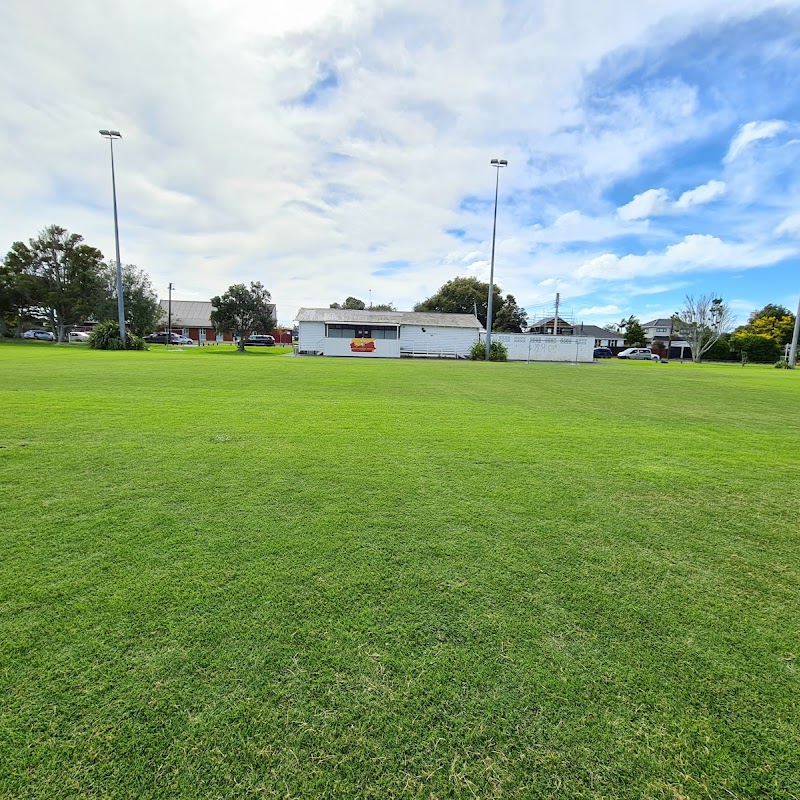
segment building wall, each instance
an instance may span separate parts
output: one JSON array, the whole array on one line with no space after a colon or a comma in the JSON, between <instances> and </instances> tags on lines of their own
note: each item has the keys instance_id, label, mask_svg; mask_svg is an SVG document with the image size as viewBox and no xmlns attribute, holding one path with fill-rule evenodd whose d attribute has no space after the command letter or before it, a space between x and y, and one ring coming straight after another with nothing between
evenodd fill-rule
<instances>
[{"instance_id":1,"label":"building wall","mask_svg":"<svg viewBox=\"0 0 800 800\"><path fill-rule=\"evenodd\" d=\"M297 324L299 329L298 342L298 350L301 352L324 352L325 342L325 322L301 322Z\"/></svg>"},{"instance_id":2,"label":"building wall","mask_svg":"<svg viewBox=\"0 0 800 800\"><path fill-rule=\"evenodd\" d=\"M460 328L436 326L401 325L399 338L400 350L402 354L458 355L464 357L468 356L473 345L478 338L478 328Z\"/></svg>"},{"instance_id":3,"label":"building wall","mask_svg":"<svg viewBox=\"0 0 800 800\"><path fill-rule=\"evenodd\" d=\"M583 336L509 334L499 333L492 333L492 341L501 341L508 349L508 360L520 361L593 362L594 337Z\"/></svg>"},{"instance_id":4,"label":"building wall","mask_svg":"<svg viewBox=\"0 0 800 800\"><path fill-rule=\"evenodd\" d=\"M325 338L323 356L340 356L370 358L399 358L400 354L399 343L397 339L391 340L371 339L363 340L359 339L353 340L349 338ZM369 342L369 350L354 350L351 345L353 341L360 342Z\"/></svg>"}]
</instances>

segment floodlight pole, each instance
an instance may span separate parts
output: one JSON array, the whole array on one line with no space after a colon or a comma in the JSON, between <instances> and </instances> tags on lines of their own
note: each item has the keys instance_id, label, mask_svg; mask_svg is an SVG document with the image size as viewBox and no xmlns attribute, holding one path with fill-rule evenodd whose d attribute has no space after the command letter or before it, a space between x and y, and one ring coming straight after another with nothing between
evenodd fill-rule
<instances>
[{"instance_id":1,"label":"floodlight pole","mask_svg":"<svg viewBox=\"0 0 800 800\"><path fill-rule=\"evenodd\" d=\"M496 228L500 169L508 164L507 160L501 159L492 159L490 163L496 170L496 186L492 243L489 290L486 327L485 360L489 361L491 342L491 332L493 320L493 283L496 237Z\"/></svg>"},{"instance_id":2,"label":"floodlight pole","mask_svg":"<svg viewBox=\"0 0 800 800\"><path fill-rule=\"evenodd\" d=\"M172 295L173 285L170 281L168 288L168 322L167 339L165 343L165 349L171 342L171 338L172 332L171 328L172 320L172 301L171 297Z\"/></svg>"},{"instance_id":3,"label":"floodlight pole","mask_svg":"<svg viewBox=\"0 0 800 800\"><path fill-rule=\"evenodd\" d=\"M800 301L799 299L796 318L794 328L788 363L790 368L795 368L797 359L798 341L800 334Z\"/></svg>"},{"instance_id":4,"label":"floodlight pole","mask_svg":"<svg viewBox=\"0 0 800 800\"><path fill-rule=\"evenodd\" d=\"M122 138L120 132L103 129L99 131L101 136L109 140L111 157L112 185L114 220L116 255L116 269L118 304L118 314L120 337L124 347L126 339L123 288L118 225L118 218L115 179L115 171L113 149L113 140Z\"/></svg>"}]
</instances>

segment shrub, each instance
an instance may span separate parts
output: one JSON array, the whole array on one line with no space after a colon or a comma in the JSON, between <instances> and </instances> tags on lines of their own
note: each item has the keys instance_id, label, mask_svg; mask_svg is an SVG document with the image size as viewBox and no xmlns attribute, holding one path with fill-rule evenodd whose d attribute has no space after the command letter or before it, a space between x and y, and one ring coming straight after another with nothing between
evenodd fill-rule
<instances>
[{"instance_id":1,"label":"shrub","mask_svg":"<svg viewBox=\"0 0 800 800\"><path fill-rule=\"evenodd\" d=\"M490 346L489 361L502 362L507 361L508 355L508 350L500 341L492 341ZM482 341L477 341L472 347L470 351L470 360L485 360L485 343Z\"/></svg>"},{"instance_id":2,"label":"shrub","mask_svg":"<svg viewBox=\"0 0 800 800\"><path fill-rule=\"evenodd\" d=\"M91 349L110 350L143 350L147 349L144 340L140 337L133 335L127 329L124 349L120 337L118 322L112 321L108 321L103 323L98 324L90 335L89 344Z\"/></svg>"},{"instance_id":3,"label":"shrub","mask_svg":"<svg viewBox=\"0 0 800 800\"><path fill-rule=\"evenodd\" d=\"M774 367L778 369L792 369L790 363L786 360L781 360L774 364Z\"/></svg>"}]
</instances>

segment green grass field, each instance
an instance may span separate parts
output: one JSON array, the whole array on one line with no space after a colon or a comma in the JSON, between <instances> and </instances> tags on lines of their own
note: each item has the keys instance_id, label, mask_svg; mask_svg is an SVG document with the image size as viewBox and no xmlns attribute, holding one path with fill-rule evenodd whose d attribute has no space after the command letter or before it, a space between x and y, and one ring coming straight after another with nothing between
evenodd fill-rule
<instances>
[{"instance_id":1,"label":"green grass field","mask_svg":"<svg viewBox=\"0 0 800 800\"><path fill-rule=\"evenodd\" d=\"M800 798L800 514L800 373L757 367L607 362L584 366L295 358L268 351L237 355L222 349L103 354L79 346L0 344L0 796L7 798L392 798Z\"/></svg>"}]
</instances>

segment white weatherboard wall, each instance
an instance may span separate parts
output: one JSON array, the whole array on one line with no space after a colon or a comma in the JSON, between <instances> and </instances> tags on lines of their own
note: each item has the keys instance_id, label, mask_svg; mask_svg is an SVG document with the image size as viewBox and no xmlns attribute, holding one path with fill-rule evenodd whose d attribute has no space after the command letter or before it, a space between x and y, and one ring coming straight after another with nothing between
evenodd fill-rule
<instances>
[{"instance_id":1,"label":"white weatherboard wall","mask_svg":"<svg viewBox=\"0 0 800 800\"><path fill-rule=\"evenodd\" d=\"M472 346L478 338L478 328L470 328L430 326L402 325L400 329L400 350L402 354L460 356L465 357L469 355Z\"/></svg>"},{"instance_id":2,"label":"white weatherboard wall","mask_svg":"<svg viewBox=\"0 0 800 800\"><path fill-rule=\"evenodd\" d=\"M324 349L325 337L325 322L299 322L298 341L298 350L302 352L317 352L322 353Z\"/></svg>"},{"instance_id":3,"label":"white weatherboard wall","mask_svg":"<svg viewBox=\"0 0 800 800\"><path fill-rule=\"evenodd\" d=\"M492 333L492 341L499 341L507 347L509 360L518 361L587 362L593 362L594 339L589 337L553 335L533 335Z\"/></svg>"},{"instance_id":4,"label":"white weatherboard wall","mask_svg":"<svg viewBox=\"0 0 800 800\"><path fill-rule=\"evenodd\" d=\"M325 338L324 343L323 356L340 356L370 358L400 358L400 352L399 343L397 339L391 340L383 340L377 339L373 341L375 349L370 352L352 351L350 338Z\"/></svg>"}]
</instances>

